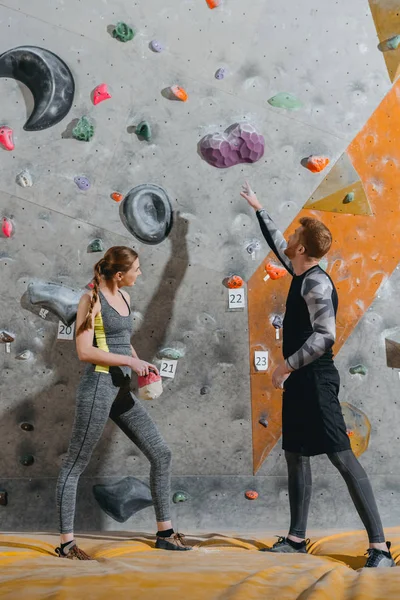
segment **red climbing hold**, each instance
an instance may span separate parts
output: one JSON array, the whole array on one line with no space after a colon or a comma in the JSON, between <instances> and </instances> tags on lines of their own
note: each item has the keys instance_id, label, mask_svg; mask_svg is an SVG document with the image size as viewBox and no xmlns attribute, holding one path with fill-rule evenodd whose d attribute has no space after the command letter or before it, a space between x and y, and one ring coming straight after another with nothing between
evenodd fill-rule
<instances>
[{"instance_id":1,"label":"red climbing hold","mask_svg":"<svg viewBox=\"0 0 400 600\"><path fill-rule=\"evenodd\" d=\"M281 278L285 276L287 273L286 269L284 268L273 265L271 263L267 263L265 266L265 270L267 274L264 278L264 282L265 281L270 278L272 279L270 280L276 280Z\"/></svg>"},{"instance_id":2,"label":"red climbing hold","mask_svg":"<svg viewBox=\"0 0 400 600\"><path fill-rule=\"evenodd\" d=\"M109 99L112 97L108 90L107 84L103 83L96 87L93 93L93 102L95 106L105 100Z\"/></svg>"},{"instance_id":3,"label":"red climbing hold","mask_svg":"<svg viewBox=\"0 0 400 600\"><path fill-rule=\"evenodd\" d=\"M325 169L327 165L328 165L330 161L329 158L321 156L316 156L312 155L307 158L306 167L312 172L319 172Z\"/></svg>"},{"instance_id":4,"label":"red climbing hold","mask_svg":"<svg viewBox=\"0 0 400 600\"><path fill-rule=\"evenodd\" d=\"M240 276L236 275L232 275L227 281L226 284L229 289L237 289L242 288L244 284L243 280Z\"/></svg>"},{"instance_id":5,"label":"red climbing hold","mask_svg":"<svg viewBox=\"0 0 400 600\"><path fill-rule=\"evenodd\" d=\"M4 217L3 219L2 226L2 231L5 237L10 238L13 232L13 227L12 223L8 218Z\"/></svg>"},{"instance_id":6,"label":"red climbing hold","mask_svg":"<svg viewBox=\"0 0 400 600\"><path fill-rule=\"evenodd\" d=\"M251 490L245 492L245 497L250 500L254 500L258 498L259 495L257 491Z\"/></svg>"},{"instance_id":7,"label":"red climbing hold","mask_svg":"<svg viewBox=\"0 0 400 600\"><path fill-rule=\"evenodd\" d=\"M219 6L221 2L221 0L206 0L207 4L210 9L213 9Z\"/></svg>"},{"instance_id":8,"label":"red climbing hold","mask_svg":"<svg viewBox=\"0 0 400 600\"><path fill-rule=\"evenodd\" d=\"M124 196L121 194L117 192L115 192L111 194L111 198L116 202L120 202L123 198Z\"/></svg>"},{"instance_id":9,"label":"red climbing hold","mask_svg":"<svg viewBox=\"0 0 400 600\"><path fill-rule=\"evenodd\" d=\"M10 151L14 149L13 134L13 130L9 127L5 126L1 126L0 129L0 143L5 149Z\"/></svg>"}]
</instances>

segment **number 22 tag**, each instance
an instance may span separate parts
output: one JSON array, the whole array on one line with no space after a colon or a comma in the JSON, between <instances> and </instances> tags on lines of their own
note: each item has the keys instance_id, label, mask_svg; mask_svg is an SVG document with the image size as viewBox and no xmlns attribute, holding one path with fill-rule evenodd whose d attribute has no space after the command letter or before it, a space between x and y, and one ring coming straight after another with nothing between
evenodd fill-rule
<instances>
[{"instance_id":1,"label":"number 22 tag","mask_svg":"<svg viewBox=\"0 0 400 600\"><path fill-rule=\"evenodd\" d=\"M245 308L246 305L245 300L245 289L243 288L240 288L236 289L230 289L228 290L229 294L229 301L228 306L230 309Z\"/></svg>"}]
</instances>

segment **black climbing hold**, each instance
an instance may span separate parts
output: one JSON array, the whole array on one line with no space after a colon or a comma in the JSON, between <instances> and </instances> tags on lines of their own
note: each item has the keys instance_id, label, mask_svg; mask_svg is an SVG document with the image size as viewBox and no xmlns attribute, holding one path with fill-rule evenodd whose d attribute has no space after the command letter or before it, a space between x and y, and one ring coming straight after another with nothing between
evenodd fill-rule
<instances>
[{"instance_id":1,"label":"black climbing hold","mask_svg":"<svg viewBox=\"0 0 400 600\"><path fill-rule=\"evenodd\" d=\"M110 485L97 485L93 486L93 494L99 505L104 512L118 522L122 523L126 521L136 513L143 509L152 505L153 503L149 486L134 477L126 477L120 481Z\"/></svg>"},{"instance_id":2,"label":"black climbing hold","mask_svg":"<svg viewBox=\"0 0 400 600\"><path fill-rule=\"evenodd\" d=\"M169 198L165 190L159 186L154 184L142 184L130 190L120 205L120 214L122 222L131 234L143 243L153 245L158 244L165 240L169 234L172 227L173 219L173 214Z\"/></svg>"},{"instance_id":3,"label":"black climbing hold","mask_svg":"<svg viewBox=\"0 0 400 600\"><path fill-rule=\"evenodd\" d=\"M34 462L34 457L31 455L25 455L20 458L20 463L25 466L31 466Z\"/></svg>"},{"instance_id":4,"label":"black climbing hold","mask_svg":"<svg viewBox=\"0 0 400 600\"><path fill-rule=\"evenodd\" d=\"M29 284L28 289L29 298L31 303L42 307L53 313L67 326L71 325L75 321L79 300L83 293L83 290L75 290L59 284L42 282L39 281Z\"/></svg>"},{"instance_id":5,"label":"black climbing hold","mask_svg":"<svg viewBox=\"0 0 400 600\"><path fill-rule=\"evenodd\" d=\"M210 390L209 386L205 386L201 388L200 393L201 395L205 395L209 393L210 391Z\"/></svg>"},{"instance_id":6,"label":"black climbing hold","mask_svg":"<svg viewBox=\"0 0 400 600\"><path fill-rule=\"evenodd\" d=\"M259 424L260 424L266 428L268 427L268 422L266 418L260 418L259 420Z\"/></svg>"},{"instance_id":7,"label":"black climbing hold","mask_svg":"<svg viewBox=\"0 0 400 600\"><path fill-rule=\"evenodd\" d=\"M59 123L69 112L74 99L75 85L72 74L68 66L56 55L50 51L39 47L31 46L21 46L9 50L0 55L0 77L12 78L22 82L30 89L34 99L34 108L23 128L27 131L34 131L43 130Z\"/></svg>"},{"instance_id":8,"label":"black climbing hold","mask_svg":"<svg viewBox=\"0 0 400 600\"><path fill-rule=\"evenodd\" d=\"M27 431L33 431L34 429L34 427L31 423L23 422L20 426L22 430Z\"/></svg>"}]
</instances>

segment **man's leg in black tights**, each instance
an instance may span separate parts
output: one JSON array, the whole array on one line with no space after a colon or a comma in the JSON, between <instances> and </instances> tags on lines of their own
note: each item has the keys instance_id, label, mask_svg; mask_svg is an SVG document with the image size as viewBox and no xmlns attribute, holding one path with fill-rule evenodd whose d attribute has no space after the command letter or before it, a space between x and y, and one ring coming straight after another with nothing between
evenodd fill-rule
<instances>
[{"instance_id":1,"label":"man's leg in black tights","mask_svg":"<svg viewBox=\"0 0 400 600\"><path fill-rule=\"evenodd\" d=\"M296 542L300 542L305 539L310 501L312 488L312 479L310 463L310 458L299 454L285 451L285 457L287 462L288 472L288 488L291 519L288 538Z\"/></svg>"}]
</instances>

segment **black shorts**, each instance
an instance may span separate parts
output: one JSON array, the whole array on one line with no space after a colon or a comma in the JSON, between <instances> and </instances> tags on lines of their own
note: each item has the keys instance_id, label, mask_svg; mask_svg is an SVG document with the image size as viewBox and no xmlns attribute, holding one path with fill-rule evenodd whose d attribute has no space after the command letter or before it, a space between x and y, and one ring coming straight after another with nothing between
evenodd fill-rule
<instances>
[{"instance_id":1,"label":"black shorts","mask_svg":"<svg viewBox=\"0 0 400 600\"><path fill-rule=\"evenodd\" d=\"M325 367L316 368L310 365L292 373L284 384L282 419L283 449L290 452L300 453L305 456L334 453L350 449L351 447L338 397L340 385L340 376L333 363Z\"/></svg>"}]
</instances>

